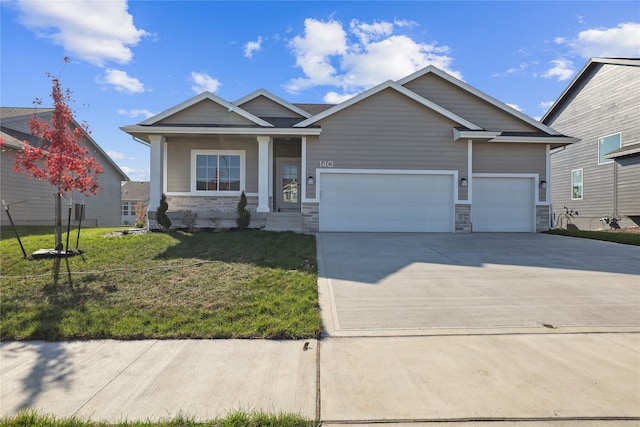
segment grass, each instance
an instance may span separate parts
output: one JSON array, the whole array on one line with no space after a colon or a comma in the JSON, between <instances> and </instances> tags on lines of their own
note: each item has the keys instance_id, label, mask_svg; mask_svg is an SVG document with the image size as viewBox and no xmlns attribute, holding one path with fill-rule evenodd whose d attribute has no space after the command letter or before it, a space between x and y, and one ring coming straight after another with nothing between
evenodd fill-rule
<instances>
[{"instance_id":1,"label":"grass","mask_svg":"<svg viewBox=\"0 0 640 427\"><path fill-rule=\"evenodd\" d=\"M640 246L640 233L611 232L603 231L568 230L564 229L556 229L546 232L550 234L591 239L611 242L632 245Z\"/></svg>"},{"instance_id":2,"label":"grass","mask_svg":"<svg viewBox=\"0 0 640 427\"><path fill-rule=\"evenodd\" d=\"M0 419L0 426L13 427L206 427L316 427L319 423L297 415L287 414L274 415L258 412L251 413L239 412L233 412L224 418L203 422L196 422L191 418L180 416L164 421L125 421L114 423L88 421L77 418L59 418L39 414L33 411L29 411L18 414L14 417L7 417Z\"/></svg>"},{"instance_id":3,"label":"grass","mask_svg":"<svg viewBox=\"0 0 640 427\"><path fill-rule=\"evenodd\" d=\"M207 233L156 233L104 238L107 229L83 229L79 247L85 254L68 259L73 285L68 285L65 261L61 261L61 275L57 284L52 280L53 260L25 261L12 229L3 227L0 241L1 265L0 337L4 340L133 339L236 338L298 339L320 336L321 322L318 307L315 238L307 235L258 231ZM21 227L19 233L28 254L40 248L52 248L54 240L51 229L40 227ZM76 235L72 233L70 243L74 248Z\"/></svg>"}]
</instances>

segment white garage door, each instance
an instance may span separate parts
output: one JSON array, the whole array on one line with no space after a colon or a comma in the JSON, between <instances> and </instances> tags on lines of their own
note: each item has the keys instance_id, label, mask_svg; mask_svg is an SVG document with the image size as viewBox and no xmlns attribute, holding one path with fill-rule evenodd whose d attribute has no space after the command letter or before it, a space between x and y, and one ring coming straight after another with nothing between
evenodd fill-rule
<instances>
[{"instance_id":1,"label":"white garage door","mask_svg":"<svg viewBox=\"0 0 640 427\"><path fill-rule=\"evenodd\" d=\"M397 174L355 173L322 173L321 178L320 209L320 231L402 232L453 232L453 175Z\"/></svg>"},{"instance_id":2,"label":"white garage door","mask_svg":"<svg viewBox=\"0 0 640 427\"><path fill-rule=\"evenodd\" d=\"M535 217L534 188L535 182L533 178L493 177L474 177L473 184L473 202L472 211L474 232L535 232Z\"/></svg>"}]
</instances>

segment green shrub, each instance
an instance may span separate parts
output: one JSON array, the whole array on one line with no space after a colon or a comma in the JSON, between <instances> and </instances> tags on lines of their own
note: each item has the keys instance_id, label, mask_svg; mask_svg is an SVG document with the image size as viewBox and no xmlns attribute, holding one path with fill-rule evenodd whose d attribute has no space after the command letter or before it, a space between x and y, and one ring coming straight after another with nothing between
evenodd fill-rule
<instances>
[{"instance_id":1,"label":"green shrub","mask_svg":"<svg viewBox=\"0 0 640 427\"><path fill-rule=\"evenodd\" d=\"M166 200L166 195L162 194L159 207L157 208L156 215L156 220L160 229L164 232L168 232L170 228L172 223L170 218L165 214L168 209L168 204Z\"/></svg>"},{"instance_id":2,"label":"green shrub","mask_svg":"<svg viewBox=\"0 0 640 427\"><path fill-rule=\"evenodd\" d=\"M245 192L243 191L239 202L237 206L237 215L236 223L239 229L243 229L247 228L250 223L251 217L251 213L246 209L247 203Z\"/></svg>"}]
</instances>

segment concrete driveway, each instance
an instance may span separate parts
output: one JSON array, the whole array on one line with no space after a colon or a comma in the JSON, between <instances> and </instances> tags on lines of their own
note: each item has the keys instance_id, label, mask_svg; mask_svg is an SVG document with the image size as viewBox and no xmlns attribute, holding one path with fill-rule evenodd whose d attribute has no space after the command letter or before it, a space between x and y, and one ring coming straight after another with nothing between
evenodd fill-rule
<instances>
[{"instance_id":1,"label":"concrete driveway","mask_svg":"<svg viewBox=\"0 0 640 427\"><path fill-rule=\"evenodd\" d=\"M451 234L373 233L319 233L318 238L319 290L325 328L329 336L386 336L476 334L593 332L640 332L640 247L542 234L498 233Z\"/></svg>"}]
</instances>

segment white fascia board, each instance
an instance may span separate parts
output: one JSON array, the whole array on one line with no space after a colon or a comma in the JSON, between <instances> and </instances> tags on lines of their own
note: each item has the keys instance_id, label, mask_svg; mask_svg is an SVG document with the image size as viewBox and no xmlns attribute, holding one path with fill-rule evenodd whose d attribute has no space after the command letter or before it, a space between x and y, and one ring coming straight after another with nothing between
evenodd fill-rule
<instances>
[{"instance_id":1,"label":"white fascia board","mask_svg":"<svg viewBox=\"0 0 640 427\"><path fill-rule=\"evenodd\" d=\"M321 134L322 128L307 128L303 129L291 128L235 128L213 127L182 127L160 126L148 126L133 125L119 128L128 133L174 135L284 135L299 136L303 135L310 136L317 136Z\"/></svg>"},{"instance_id":2,"label":"white fascia board","mask_svg":"<svg viewBox=\"0 0 640 427\"><path fill-rule=\"evenodd\" d=\"M426 99L393 81L389 80L355 96L321 113L299 123L294 125L294 127L306 127L353 105L382 91L386 89L393 89L402 94L446 117L465 127L476 130L483 129L446 109Z\"/></svg>"},{"instance_id":3,"label":"white fascia board","mask_svg":"<svg viewBox=\"0 0 640 427\"><path fill-rule=\"evenodd\" d=\"M553 144L572 144L581 140L576 138L570 137L533 137L501 136L496 137L491 139L487 142L498 143L530 143Z\"/></svg>"},{"instance_id":4,"label":"white fascia board","mask_svg":"<svg viewBox=\"0 0 640 427\"><path fill-rule=\"evenodd\" d=\"M263 96L280 105L300 115L305 118L310 118L311 114L297 107L283 99L271 93L264 89L260 89L239 99L232 103L235 105L240 106L260 96Z\"/></svg>"},{"instance_id":5,"label":"white fascia board","mask_svg":"<svg viewBox=\"0 0 640 427\"><path fill-rule=\"evenodd\" d=\"M500 109L512 115L546 133L553 135L559 135L560 133L500 101L466 83L443 71L431 65L430 65L396 82L403 86L407 83L429 73L432 73L442 78L452 84L478 97Z\"/></svg>"},{"instance_id":6,"label":"white fascia board","mask_svg":"<svg viewBox=\"0 0 640 427\"><path fill-rule=\"evenodd\" d=\"M453 128L454 137L454 141L462 139L489 139L494 138L500 135L500 132L492 131L487 131L461 130Z\"/></svg>"},{"instance_id":7,"label":"white fascia board","mask_svg":"<svg viewBox=\"0 0 640 427\"><path fill-rule=\"evenodd\" d=\"M214 94L210 92L206 91L158 114L147 119L140 123L142 125L152 125L176 113L207 99L224 107L231 113L235 113L261 126L270 127L274 127L274 125L250 113Z\"/></svg>"}]
</instances>

